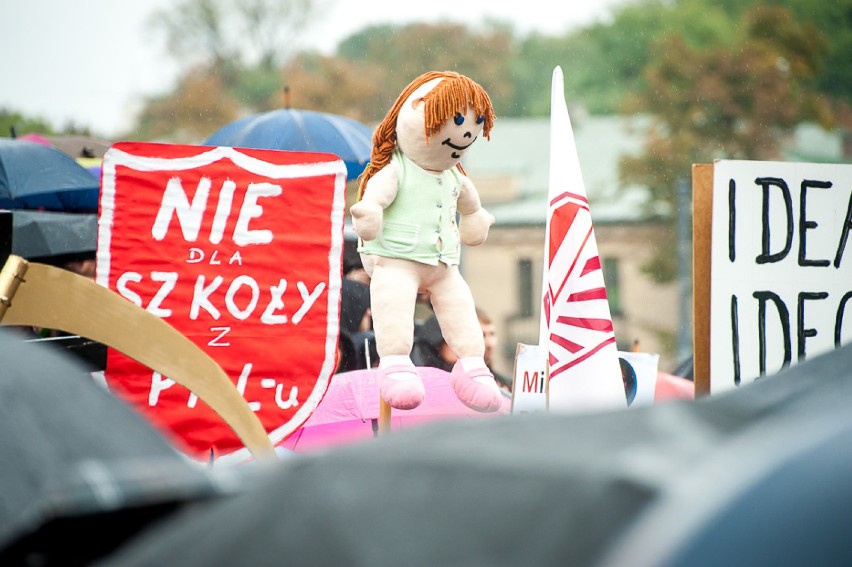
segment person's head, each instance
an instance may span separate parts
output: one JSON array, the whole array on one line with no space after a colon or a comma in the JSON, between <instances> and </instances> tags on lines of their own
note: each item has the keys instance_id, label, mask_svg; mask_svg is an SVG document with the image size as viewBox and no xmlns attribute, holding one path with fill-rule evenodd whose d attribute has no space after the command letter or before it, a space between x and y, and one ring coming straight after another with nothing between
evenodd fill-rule
<instances>
[{"instance_id":1,"label":"person's head","mask_svg":"<svg viewBox=\"0 0 852 567\"><path fill-rule=\"evenodd\" d=\"M345 330L341 330L338 341L338 355L335 373L339 373L346 372L358 369L358 357L352 337Z\"/></svg>"},{"instance_id":2,"label":"person's head","mask_svg":"<svg viewBox=\"0 0 852 567\"><path fill-rule=\"evenodd\" d=\"M344 243L343 264L343 276L345 280L354 280L369 285L370 278L365 269L359 253L357 251L357 241L346 240Z\"/></svg>"},{"instance_id":3,"label":"person's head","mask_svg":"<svg viewBox=\"0 0 852 567\"><path fill-rule=\"evenodd\" d=\"M444 340L436 317L432 315L423 323L415 327L415 348L411 356L417 366L428 366L450 371L457 358L449 348Z\"/></svg>"},{"instance_id":4,"label":"person's head","mask_svg":"<svg viewBox=\"0 0 852 567\"><path fill-rule=\"evenodd\" d=\"M422 344L436 356L440 359L443 364L450 368L459 358L444 340L436 317L432 315L418 330L418 335ZM477 307L476 313L482 329L485 348L484 355L485 364L492 366L493 359L498 343L495 326L489 315L483 310Z\"/></svg>"},{"instance_id":5,"label":"person's head","mask_svg":"<svg viewBox=\"0 0 852 567\"><path fill-rule=\"evenodd\" d=\"M494 354L498 345L498 341L496 332L496 328L491 318L481 309L477 307L476 311L483 333L485 348L484 360L488 366L492 365Z\"/></svg>"},{"instance_id":6,"label":"person's head","mask_svg":"<svg viewBox=\"0 0 852 567\"><path fill-rule=\"evenodd\" d=\"M370 290L368 284L352 279L347 278L342 281L340 324L342 330L352 334L372 328L370 304Z\"/></svg>"}]
</instances>

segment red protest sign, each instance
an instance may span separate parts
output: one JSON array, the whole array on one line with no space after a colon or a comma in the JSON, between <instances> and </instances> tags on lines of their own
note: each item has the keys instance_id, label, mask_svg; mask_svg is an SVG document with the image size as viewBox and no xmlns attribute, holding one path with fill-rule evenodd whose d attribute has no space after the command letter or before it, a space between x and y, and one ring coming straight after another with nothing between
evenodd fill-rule
<instances>
[{"instance_id":1,"label":"red protest sign","mask_svg":"<svg viewBox=\"0 0 852 567\"><path fill-rule=\"evenodd\" d=\"M104 157L99 223L97 281L171 324L217 361L261 420L273 443L280 442L308 418L321 399L335 367L339 324L345 171L344 162L329 154L124 142L113 145ZM220 417L187 390L116 351L109 350L105 375L108 385L166 431L190 454L203 459L213 447L217 456L245 452L241 442Z\"/></svg>"}]
</instances>

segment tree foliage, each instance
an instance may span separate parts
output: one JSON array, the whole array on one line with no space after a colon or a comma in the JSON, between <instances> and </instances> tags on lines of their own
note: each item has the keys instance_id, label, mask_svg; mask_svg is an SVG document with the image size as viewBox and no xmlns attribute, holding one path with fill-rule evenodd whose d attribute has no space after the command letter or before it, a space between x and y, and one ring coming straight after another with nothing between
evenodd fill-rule
<instances>
[{"instance_id":1,"label":"tree foliage","mask_svg":"<svg viewBox=\"0 0 852 567\"><path fill-rule=\"evenodd\" d=\"M401 90L414 78L429 70L452 70L470 76L485 87L497 108L502 108L512 98L512 84L509 70L514 46L514 39L511 30L497 24L489 25L479 33L463 25L447 22L435 24L420 23L401 26L372 26L347 38L338 46L338 56L361 69L372 68L369 78L376 80L378 101L371 118L376 121L382 118Z\"/></svg>"},{"instance_id":2,"label":"tree foliage","mask_svg":"<svg viewBox=\"0 0 852 567\"><path fill-rule=\"evenodd\" d=\"M284 86L289 88L291 95L290 103L292 107L341 114L366 123L373 122L381 111L384 101L379 92L381 73L373 66L356 64L340 58L316 55L300 55L285 68L282 75Z\"/></svg>"},{"instance_id":3,"label":"tree foliage","mask_svg":"<svg viewBox=\"0 0 852 567\"><path fill-rule=\"evenodd\" d=\"M184 75L170 94L148 100L133 134L134 138L198 142L237 117L284 106L283 88L288 87L292 107L339 113L370 124L379 121L407 83L424 71L450 69L472 76L488 90L499 116L548 116L550 109L550 76L555 65L563 67L567 100L594 114L631 113L648 115L650 125L642 154L624 159L619 172L623 182L650 188L649 205L676 208L675 180L689 176L692 164L717 158L779 159L780 143L797 123L807 120L852 127L852 0L631 0L617 7L609 20L553 36L537 34L519 37L510 23L487 21L475 28L453 22L370 25L342 41L333 56L298 51L299 40L331 0L185 0L158 13L153 25L165 35L172 56L184 64ZM671 277L672 263L663 257L655 259L654 276Z\"/></svg>"},{"instance_id":4,"label":"tree foliage","mask_svg":"<svg viewBox=\"0 0 852 567\"><path fill-rule=\"evenodd\" d=\"M36 117L27 117L18 112L0 108L0 137L13 137L25 134L29 132L38 132L46 134L53 134L54 132L48 122L44 119Z\"/></svg>"},{"instance_id":5,"label":"tree foliage","mask_svg":"<svg viewBox=\"0 0 852 567\"><path fill-rule=\"evenodd\" d=\"M300 38L308 29L315 16L328 5L328 0L183 0L180 4L159 10L152 16L150 26L165 35L168 48L173 57L186 64L188 69L204 66L226 73L245 66L258 66L265 69L274 69L294 55Z\"/></svg>"},{"instance_id":6,"label":"tree foliage","mask_svg":"<svg viewBox=\"0 0 852 567\"><path fill-rule=\"evenodd\" d=\"M718 44L700 49L689 45L683 36L674 33L657 42L654 56L643 69L644 88L633 97L631 110L650 114L652 118L643 154L623 158L620 173L623 181L649 187L652 203L668 203L670 210L676 210L676 180L689 176L692 164L709 162L716 158L781 160L781 143L794 126L803 120L814 119L827 123L830 118L824 99L808 86L819 73L828 46L814 25L798 22L785 8L762 6L746 12L736 41L730 44ZM673 275L662 271L657 274L663 280Z\"/></svg>"},{"instance_id":7,"label":"tree foliage","mask_svg":"<svg viewBox=\"0 0 852 567\"><path fill-rule=\"evenodd\" d=\"M762 155L771 155L764 139L746 143L748 124L766 123L759 135L773 136L790 121L815 116L828 123L830 105L836 119L852 120L852 57L852 0L821 1L766 0L634 0L615 9L611 19L555 36L536 34L519 37L506 22L487 22L475 28L453 22L370 25L342 41L333 56L295 51L300 37L330 0L186 0L157 14L157 28L167 36L172 56L186 64L185 76L170 95L151 99L134 134L165 136L169 124L184 137L195 131L208 135L230 117L277 108L283 104L282 88L290 87L292 106L342 114L369 123L379 121L400 91L412 78L429 69L452 69L470 75L487 88L499 116L546 116L549 112L549 82L554 65L564 68L569 103L584 105L590 113L641 112L662 117L649 138L649 148L666 157L649 156L644 177L655 179L654 188L670 181L676 164L688 163L689 156L762 150ZM755 115L746 121L732 121L729 114L749 113L748 104L763 104L778 117ZM737 124L733 139L712 130ZM754 6L764 7L765 16L746 16ZM685 146L669 136L676 131L690 142ZM215 109L193 108L205 98ZM711 76L689 76L691 68ZM779 90L770 94L767 87L777 84ZM176 104L189 104L187 109L169 107ZM671 114L689 110L685 118ZM177 92L184 89L195 89L195 94ZM788 99L793 106L775 104ZM811 41L821 35L827 42ZM762 91L748 95L749 88ZM203 83L205 96L198 96ZM200 76L211 75L199 84Z\"/></svg>"},{"instance_id":8,"label":"tree foliage","mask_svg":"<svg viewBox=\"0 0 852 567\"><path fill-rule=\"evenodd\" d=\"M138 139L164 141L176 143L198 143L213 133L217 127L239 118L239 106L223 87L220 76L203 68L198 68L183 77L177 89L170 94L149 101L140 118L134 136Z\"/></svg>"}]
</instances>

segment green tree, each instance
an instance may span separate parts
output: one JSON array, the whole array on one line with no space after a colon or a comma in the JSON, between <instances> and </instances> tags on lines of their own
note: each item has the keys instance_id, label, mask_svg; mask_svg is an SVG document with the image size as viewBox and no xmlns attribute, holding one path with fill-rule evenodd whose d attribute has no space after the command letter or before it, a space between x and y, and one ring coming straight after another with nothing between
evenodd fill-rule
<instances>
[{"instance_id":1,"label":"green tree","mask_svg":"<svg viewBox=\"0 0 852 567\"><path fill-rule=\"evenodd\" d=\"M361 69L375 68L368 78L375 78L378 89L374 119L381 119L403 88L418 75L431 70L453 70L471 77L487 90L498 113L512 100L512 85L509 70L514 48L514 38L510 29L497 23L487 23L482 31L475 31L461 24L444 22L436 24L419 23L400 26L371 26L347 38L338 46L337 55L359 65Z\"/></svg>"},{"instance_id":2,"label":"green tree","mask_svg":"<svg viewBox=\"0 0 852 567\"><path fill-rule=\"evenodd\" d=\"M691 47L681 35L672 35L658 42L653 58L642 72L647 87L633 98L631 110L650 114L652 119L643 154L622 159L621 170L622 183L637 183L650 188L652 204L666 203L672 211L676 205L675 185L678 178L689 177L692 163L706 163L715 158L758 159L781 159L781 142L796 124L806 119L830 120L824 100L808 86L819 72L827 47L818 30L811 24L797 22L786 8L759 7L747 12L736 43L701 49ZM660 279L669 279L673 274L662 269L665 263L660 261L655 268Z\"/></svg>"},{"instance_id":3,"label":"green tree","mask_svg":"<svg viewBox=\"0 0 852 567\"><path fill-rule=\"evenodd\" d=\"M219 75L203 68L198 68L182 77L178 86L172 93L149 100L137 122L137 126L129 137L142 140L153 140L177 143L200 143L221 126L238 118L240 107L223 86Z\"/></svg>"},{"instance_id":4,"label":"green tree","mask_svg":"<svg viewBox=\"0 0 852 567\"><path fill-rule=\"evenodd\" d=\"M281 71L284 84L290 91L290 103L292 107L340 114L366 123L377 122L387 109L382 107L384 101L379 94L379 86L382 70L374 66L357 63L344 58L304 54L297 57Z\"/></svg>"},{"instance_id":5,"label":"green tree","mask_svg":"<svg viewBox=\"0 0 852 567\"><path fill-rule=\"evenodd\" d=\"M53 129L45 119L38 117L25 116L19 112L0 108L0 137L8 137L19 136L31 132L37 132L47 134L54 134Z\"/></svg>"},{"instance_id":6,"label":"green tree","mask_svg":"<svg viewBox=\"0 0 852 567\"><path fill-rule=\"evenodd\" d=\"M611 22L593 24L560 36L531 35L520 40L512 65L514 97L509 111L515 116L548 116L550 109L549 89L541 87L548 84L555 64L562 67L566 81L566 96L570 102L581 104L592 114L612 114L622 110L625 98L644 88L642 70L654 56L655 42L672 33L678 33L691 45L697 48L731 40L731 21L725 9L705 0L682 0L678 2L643 0L623 5L613 12Z\"/></svg>"},{"instance_id":7,"label":"green tree","mask_svg":"<svg viewBox=\"0 0 852 567\"><path fill-rule=\"evenodd\" d=\"M225 72L226 83L231 77L227 73L245 66L258 66L265 69L274 69L295 54L301 37L309 30L309 25L319 13L329 5L329 0L185 0L178 5L157 11L151 18L151 27L164 34L170 54L191 68L201 65Z\"/></svg>"},{"instance_id":8,"label":"green tree","mask_svg":"<svg viewBox=\"0 0 852 567\"><path fill-rule=\"evenodd\" d=\"M49 135L67 135L92 136L91 129L87 126L79 124L73 121L69 121L64 124L58 129L51 125L46 119L41 117L27 116L19 112L0 108L0 137L9 137L18 136L33 132Z\"/></svg>"},{"instance_id":9,"label":"green tree","mask_svg":"<svg viewBox=\"0 0 852 567\"><path fill-rule=\"evenodd\" d=\"M180 141L203 139L221 126L242 114L269 110L280 105L281 74L280 66L295 54L300 36L308 31L309 24L331 0L185 0L178 5L156 12L150 23L153 28L163 33L171 56L184 65L183 75L171 93L147 100L136 126L135 134L143 139L165 139Z\"/></svg>"},{"instance_id":10,"label":"green tree","mask_svg":"<svg viewBox=\"0 0 852 567\"><path fill-rule=\"evenodd\" d=\"M310 22L330 0L251 0L186 0L157 15L158 29L165 33L172 56L186 65L186 75L202 68L217 76L216 84L226 93L210 93L210 100L229 99L244 113L263 111L282 105L281 88L289 84L295 106L342 113L367 122L379 120L406 83L428 69L455 69L474 78L489 90L499 116L548 116L550 107L548 83L555 64L564 68L568 102L583 104L592 115L654 110L631 103L653 91L645 70L659 63L670 37L679 37L686 47L698 53L743 45L745 15L752 7L785 6L800 26L811 24L820 29L828 41L823 66L808 77L796 77L803 89L821 92L832 98L834 116L852 128L852 21L852 0L821 2L801 0L632 0L613 10L611 19L557 37L540 34L518 37L509 23L488 21L475 28L452 22L368 26L340 42L335 57L295 51ZM774 46L789 64L796 60L783 54L783 43ZM151 111L144 113L145 120L155 119Z\"/></svg>"},{"instance_id":11,"label":"green tree","mask_svg":"<svg viewBox=\"0 0 852 567\"><path fill-rule=\"evenodd\" d=\"M808 0L776 0L782 5L788 7L796 19L809 22L816 26L828 41L828 50L824 60L824 66L821 72L813 79L818 90L830 97L838 123L847 130L852 130L852 56L852 0L834 0L823 2L815 2Z\"/></svg>"}]
</instances>

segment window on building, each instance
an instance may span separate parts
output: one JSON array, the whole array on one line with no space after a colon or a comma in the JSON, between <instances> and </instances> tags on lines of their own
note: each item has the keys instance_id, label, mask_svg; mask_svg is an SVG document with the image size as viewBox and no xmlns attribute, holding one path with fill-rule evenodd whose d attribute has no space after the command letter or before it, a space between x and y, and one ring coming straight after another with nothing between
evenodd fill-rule
<instances>
[{"instance_id":1,"label":"window on building","mask_svg":"<svg viewBox=\"0 0 852 567\"><path fill-rule=\"evenodd\" d=\"M518 261L518 305L519 311L518 315L522 317L533 317L534 297L533 270L533 263L531 259L523 258Z\"/></svg>"},{"instance_id":2,"label":"window on building","mask_svg":"<svg viewBox=\"0 0 852 567\"><path fill-rule=\"evenodd\" d=\"M616 316L623 315L623 307L620 294L619 261L614 258L602 258L602 267L603 273L611 315Z\"/></svg>"}]
</instances>

